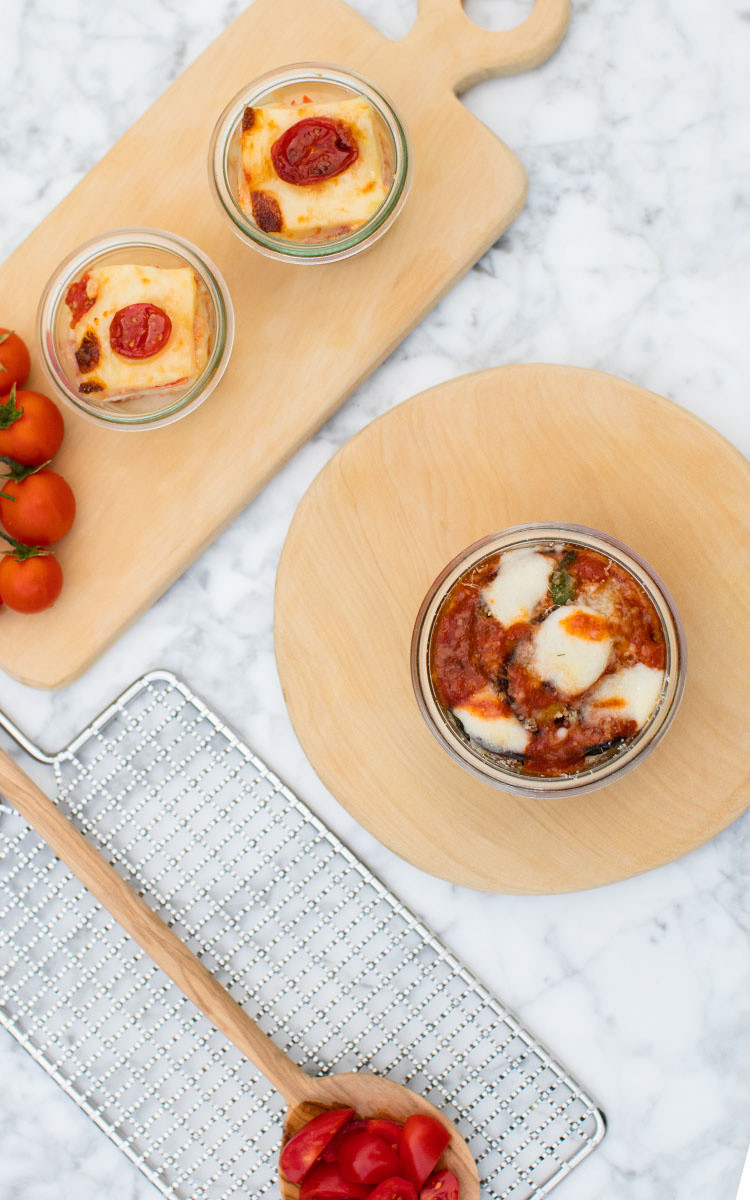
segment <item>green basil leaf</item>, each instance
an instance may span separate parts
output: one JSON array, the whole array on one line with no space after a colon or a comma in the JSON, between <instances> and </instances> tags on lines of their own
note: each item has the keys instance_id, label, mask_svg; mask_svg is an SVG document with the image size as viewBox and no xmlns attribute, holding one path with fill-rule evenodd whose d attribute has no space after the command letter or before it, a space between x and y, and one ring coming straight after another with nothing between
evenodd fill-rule
<instances>
[{"instance_id":1,"label":"green basil leaf","mask_svg":"<svg viewBox=\"0 0 750 1200\"><path fill-rule=\"evenodd\" d=\"M576 557L576 551L568 551L562 558L550 577L549 589L554 605L560 606L565 604L575 596L575 583L573 578L566 569Z\"/></svg>"}]
</instances>

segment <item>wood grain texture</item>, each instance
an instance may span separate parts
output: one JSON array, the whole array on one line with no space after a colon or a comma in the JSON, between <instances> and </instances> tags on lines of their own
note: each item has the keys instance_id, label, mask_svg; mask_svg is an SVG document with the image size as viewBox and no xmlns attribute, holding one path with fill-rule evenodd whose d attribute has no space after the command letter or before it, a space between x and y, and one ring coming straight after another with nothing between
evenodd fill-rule
<instances>
[{"instance_id":1,"label":"wood grain texture","mask_svg":"<svg viewBox=\"0 0 750 1200\"><path fill-rule=\"evenodd\" d=\"M525 200L526 176L516 157L457 100L453 90L470 76L524 69L551 53L566 28L569 0L539 0L527 23L506 35L481 32L462 13L459 0L428 0L407 39L391 43L341 0L257 0L187 70L0 268L0 293L4 315L33 347L36 304L48 278L64 254L101 231L132 225L159 226L191 239L215 261L229 285L237 322L234 352L224 379L202 408L171 427L138 433L102 429L66 412L66 442L55 464L73 485L78 501L77 525L59 549L66 583L56 607L32 619L5 612L0 627L0 667L33 687L59 687L77 676L163 592L514 220ZM359 71L380 84L401 108L413 139L415 168L411 194L394 228L369 251L344 262L311 267L268 260L238 240L210 194L206 159L212 129L226 102L253 77L281 64L308 60L330 61ZM36 365L28 386L46 387Z\"/></svg>"},{"instance_id":2,"label":"wood grain texture","mask_svg":"<svg viewBox=\"0 0 750 1200\"><path fill-rule=\"evenodd\" d=\"M289 712L305 752L326 785L355 818L392 849L422 869L461 884L490 891L536 893L571 891L629 877L680 857L717 834L746 809L750 791L750 744L746 705L750 658L750 470L741 455L715 431L674 404L618 378L573 368L528 365L497 368L456 380L420 394L373 423L343 448L315 480L298 509L285 545L277 579L275 634L277 660ZM485 534L522 522L553 520L583 523L613 534L642 554L668 584L685 624L688 650L687 686L681 708L664 741L631 774L595 792L574 798L526 801L476 780L448 757L424 724L412 692L409 653L413 622L429 585L452 556Z\"/></svg>"},{"instance_id":3,"label":"wood grain texture","mask_svg":"<svg viewBox=\"0 0 750 1200\"><path fill-rule=\"evenodd\" d=\"M389 1116L402 1121L413 1112L424 1112L441 1119L441 1115L430 1103L396 1082L366 1073L349 1073L317 1078L309 1077L270 1039L182 941L86 839L76 827L5 752L0 749L0 794L13 806L134 940L220 1032L263 1073L289 1104L284 1133L279 1129L279 1145L313 1115L310 1106L352 1106L363 1116ZM446 1163L460 1179L462 1196L469 1200L479 1200L479 1185L475 1162L455 1127L447 1123L452 1138L445 1152ZM280 1179L280 1191L285 1200L296 1200L300 1189Z\"/></svg>"}]
</instances>

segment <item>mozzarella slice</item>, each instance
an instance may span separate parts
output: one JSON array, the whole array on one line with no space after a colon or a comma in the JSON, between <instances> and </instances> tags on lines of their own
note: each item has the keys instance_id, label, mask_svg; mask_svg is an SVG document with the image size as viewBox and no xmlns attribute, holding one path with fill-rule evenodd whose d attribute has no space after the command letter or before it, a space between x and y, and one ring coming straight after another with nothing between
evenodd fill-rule
<instances>
[{"instance_id":1,"label":"mozzarella slice","mask_svg":"<svg viewBox=\"0 0 750 1200\"><path fill-rule=\"evenodd\" d=\"M481 710L468 705L454 708L453 713L460 721L467 735L472 739L495 751L520 754L524 752L532 736L512 713L489 716L484 715Z\"/></svg>"},{"instance_id":2,"label":"mozzarella slice","mask_svg":"<svg viewBox=\"0 0 750 1200\"><path fill-rule=\"evenodd\" d=\"M664 671L650 668L641 662L631 667L625 668L603 677L588 697L587 719L596 720L597 716L604 717L613 716L635 721L639 729L644 725L657 705L663 687Z\"/></svg>"},{"instance_id":3,"label":"mozzarella slice","mask_svg":"<svg viewBox=\"0 0 750 1200\"><path fill-rule=\"evenodd\" d=\"M606 668L612 646L606 618L591 608L578 605L566 605L554 609L538 627L532 645L530 666L541 679L554 685L559 691L568 696L578 695L592 685Z\"/></svg>"},{"instance_id":4,"label":"mozzarella slice","mask_svg":"<svg viewBox=\"0 0 750 1200\"><path fill-rule=\"evenodd\" d=\"M494 617L506 628L517 622L528 621L536 606L546 597L550 576L556 565L555 560L532 549L510 550L502 555L498 573L483 591L482 598Z\"/></svg>"},{"instance_id":5,"label":"mozzarella slice","mask_svg":"<svg viewBox=\"0 0 750 1200\"><path fill-rule=\"evenodd\" d=\"M297 239L331 236L364 224L379 208L386 196L383 150L375 128L372 107L365 100L351 99L328 103L279 104L248 109L242 133L238 193L241 206L264 230ZM285 131L302 119L323 117L344 122L352 132L359 151L357 159L339 174L312 184L298 185L284 181L276 174L271 153L272 146Z\"/></svg>"}]
</instances>

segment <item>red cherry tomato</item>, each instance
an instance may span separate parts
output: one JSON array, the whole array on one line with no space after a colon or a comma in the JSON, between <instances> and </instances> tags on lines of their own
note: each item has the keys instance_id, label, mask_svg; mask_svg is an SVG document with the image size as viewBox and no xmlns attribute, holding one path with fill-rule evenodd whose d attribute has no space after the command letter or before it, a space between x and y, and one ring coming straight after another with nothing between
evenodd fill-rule
<instances>
[{"instance_id":1,"label":"red cherry tomato","mask_svg":"<svg viewBox=\"0 0 750 1200\"><path fill-rule=\"evenodd\" d=\"M430 1176L426 1183L419 1193L419 1200L459 1200L459 1184L457 1178L451 1171L444 1169Z\"/></svg>"},{"instance_id":2,"label":"red cherry tomato","mask_svg":"<svg viewBox=\"0 0 750 1200\"><path fill-rule=\"evenodd\" d=\"M363 1130L367 1128L368 1122L363 1119L355 1119L341 1129L331 1140L325 1150L322 1157L323 1161L328 1162L336 1162L338 1158L338 1151L344 1138L355 1132Z\"/></svg>"},{"instance_id":3,"label":"red cherry tomato","mask_svg":"<svg viewBox=\"0 0 750 1200\"><path fill-rule=\"evenodd\" d=\"M343 1108L323 1112L309 1122L293 1137L286 1143L281 1152L279 1165L283 1175L291 1182L299 1184L311 1170L337 1132L350 1122L355 1110L348 1108Z\"/></svg>"},{"instance_id":4,"label":"red cherry tomato","mask_svg":"<svg viewBox=\"0 0 750 1200\"><path fill-rule=\"evenodd\" d=\"M76 506L72 490L63 478L53 471L42 469L20 480L8 479L0 480L0 517L6 529L15 539L28 544L47 546L60 540L70 529L74 521Z\"/></svg>"},{"instance_id":5,"label":"red cherry tomato","mask_svg":"<svg viewBox=\"0 0 750 1200\"><path fill-rule=\"evenodd\" d=\"M302 186L313 184L332 178L347 169L358 157L359 151L356 139L351 129L344 122L324 117L309 117L299 121L286 130L271 146L271 155L274 168L278 176L285 182Z\"/></svg>"},{"instance_id":6,"label":"red cherry tomato","mask_svg":"<svg viewBox=\"0 0 750 1200\"><path fill-rule=\"evenodd\" d=\"M345 1180L337 1164L329 1164L323 1163L314 1168L303 1181L300 1187L299 1200L366 1200L369 1196L372 1189L368 1186L349 1182Z\"/></svg>"},{"instance_id":7,"label":"red cherry tomato","mask_svg":"<svg viewBox=\"0 0 750 1200\"><path fill-rule=\"evenodd\" d=\"M37 613L51 607L59 596L62 589L63 577L59 563L53 555L45 554L19 559L12 554L6 554L0 561L0 594L4 602L9 608L22 613Z\"/></svg>"},{"instance_id":8,"label":"red cherry tomato","mask_svg":"<svg viewBox=\"0 0 750 1200\"><path fill-rule=\"evenodd\" d=\"M366 1122L367 1129L383 1139L397 1151L400 1147L401 1133L402 1127L400 1123L385 1119L371 1119Z\"/></svg>"},{"instance_id":9,"label":"red cherry tomato","mask_svg":"<svg viewBox=\"0 0 750 1200\"><path fill-rule=\"evenodd\" d=\"M14 384L18 387L22 387L28 376L30 369L30 358L28 350L22 339L14 332L0 327L0 396L8 394Z\"/></svg>"},{"instance_id":10,"label":"red cherry tomato","mask_svg":"<svg viewBox=\"0 0 750 1200\"><path fill-rule=\"evenodd\" d=\"M50 460L56 453L62 443L64 432L63 419L55 404L46 396L34 391L16 390L14 384L7 402L0 404L0 457L8 457L25 466L37 466Z\"/></svg>"},{"instance_id":11,"label":"red cherry tomato","mask_svg":"<svg viewBox=\"0 0 750 1200\"><path fill-rule=\"evenodd\" d=\"M151 357L160 351L169 339L172 328L171 319L163 309L150 303L135 303L118 310L115 314L110 325L110 342L112 350L123 357L131 359L143 359Z\"/></svg>"},{"instance_id":12,"label":"red cherry tomato","mask_svg":"<svg viewBox=\"0 0 750 1200\"><path fill-rule=\"evenodd\" d=\"M367 1200L418 1200L416 1188L413 1183L402 1177L398 1176L387 1179L379 1184L370 1194Z\"/></svg>"},{"instance_id":13,"label":"red cherry tomato","mask_svg":"<svg viewBox=\"0 0 750 1200\"><path fill-rule=\"evenodd\" d=\"M338 1152L338 1164L345 1179L351 1182L374 1185L397 1174L401 1166L398 1153L385 1141L374 1133L366 1131L356 1132L344 1138Z\"/></svg>"},{"instance_id":14,"label":"red cherry tomato","mask_svg":"<svg viewBox=\"0 0 750 1200\"><path fill-rule=\"evenodd\" d=\"M449 1130L440 1122L431 1116L423 1114L416 1114L408 1117L402 1129L400 1155L406 1174L413 1182L420 1189L435 1167L450 1138Z\"/></svg>"}]
</instances>

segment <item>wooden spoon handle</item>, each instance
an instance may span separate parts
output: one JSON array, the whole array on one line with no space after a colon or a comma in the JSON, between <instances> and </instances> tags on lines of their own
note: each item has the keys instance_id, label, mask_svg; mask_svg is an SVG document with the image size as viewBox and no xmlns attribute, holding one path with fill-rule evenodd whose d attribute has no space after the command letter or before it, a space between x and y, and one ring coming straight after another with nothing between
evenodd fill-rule
<instances>
[{"instance_id":1,"label":"wooden spoon handle","mask_svg":"<svg viewBox=\"0 0 750 1200\"><path fill-rule=\"evenodd\" d=\"M420 54L419 61L425 62L432 85L438 80L459 94L475 84L489 77L516 74L538 66L548 58L560 44L569 23L571 11L571 0L536 0L531 14L515 28L499 32L491 32L477 26L465 13L460 0L419 0L417 20L403 41L410 54Z\"/></svg>"},{"instance_id":2,"label":"wooden spoon handle","mask_svg":"<svg viewBox=\"0 0 750 1200\"><path fill-rule=\"evenodd\" d=\"M175 934L130 887L13 760L0 749L0 792L41 836L56 854L195 1006L254 1064L291 1105L299 1103L310 1095L310 1079L263 1032Z\"/></svg>"}]
</instances>

